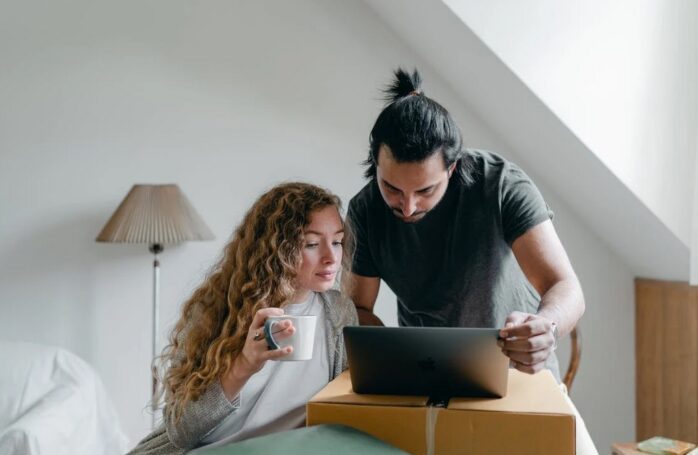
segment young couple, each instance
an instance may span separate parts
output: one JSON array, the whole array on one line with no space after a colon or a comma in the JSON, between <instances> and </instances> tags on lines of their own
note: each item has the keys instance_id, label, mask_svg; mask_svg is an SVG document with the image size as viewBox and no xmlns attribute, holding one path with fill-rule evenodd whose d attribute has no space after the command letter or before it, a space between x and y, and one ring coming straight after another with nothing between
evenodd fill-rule
<instances>
[{"instance_id":1,"label":"young couple","mask_svg":"<svg viewBox=\"0 0 698 455\"><path fill-rule=\"evenodd\" d=\"M516 165L493 153L464 148L460 131L447 110L422 92L420 74L398 70L387 92L387 104L372 128L366 174L369 182L349 203L346 226L342 220L340 200L328 191L306 183L289 183L274 187L255 202L225 248L220 262L185 304L162 357L167 368L159 390L164 398L163 424L138 444L133 454L175 454L205 446L221 445L304 425L306 401L347 367L342 332L345 325L382 323L373 313L381 279L397 294L400 326L500 327L501 349L511 360L512 367L531 374L548 367L560 381L554 349L558 338L572 330L585 309L581 287L551 222L552 214L531 179ZM313 359L297 363L275 361L290 352L288 348L270 350L262 333L266 317L284 315L318 315ZM595 451L581 418L577 415L578 449L580 436L590 444L590 454ZM290 337L296 329L289 320L283 321L276 338ZM342 270L347 294L332 289L337 275ZM345 239L352 245L351 251L344 250Z\"/></svg>"}]
</instances>

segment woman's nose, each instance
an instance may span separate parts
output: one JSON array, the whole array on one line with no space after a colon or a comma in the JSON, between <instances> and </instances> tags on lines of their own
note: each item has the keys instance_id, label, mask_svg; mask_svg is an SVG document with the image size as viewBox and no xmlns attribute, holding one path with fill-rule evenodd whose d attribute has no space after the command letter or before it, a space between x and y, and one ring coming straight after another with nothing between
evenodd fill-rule
<instances>
[{"instance_id":1,"label":"woman's nose","mask_svg":"<svg viewBox=\"0 0 698 455\"><path fill-rule=\"evenodd\" d=\"M335 263L337 260L337 254L331 246L324 248L322 259L324 263L329 264Z\"/></svg>"}]
</instances>

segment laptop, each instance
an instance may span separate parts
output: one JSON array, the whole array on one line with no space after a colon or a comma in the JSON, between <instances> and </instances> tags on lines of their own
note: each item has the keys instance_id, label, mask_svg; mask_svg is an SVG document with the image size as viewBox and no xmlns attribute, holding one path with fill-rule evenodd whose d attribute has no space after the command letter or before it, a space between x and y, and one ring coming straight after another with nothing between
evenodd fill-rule
<instances>
[{"instance_id":1,"label":"laptop","mask_svg":"<svg viewBox=\"0 0 698 455\"><path fill-rule=\"evenodd\" d=\"M452 397L501 397L506 396L509 360L497 345L499 330L486 328L402 327L348 326L343 329L351 378L354 391L361 394L414 395L445 399Z\"/></svg>"}]
</instances>

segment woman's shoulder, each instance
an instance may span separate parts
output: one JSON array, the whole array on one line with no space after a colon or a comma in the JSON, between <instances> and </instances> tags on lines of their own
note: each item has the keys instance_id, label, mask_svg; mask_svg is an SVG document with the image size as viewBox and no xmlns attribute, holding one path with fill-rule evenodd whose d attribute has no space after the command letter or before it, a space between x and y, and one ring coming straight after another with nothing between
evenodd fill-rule
<instances>
[{"instance_id":1,"label":"woman's shoulder","mask_svg":"<svg viewBox=\"0 0 698 455\"><path fill-rule=\"evenodd\" d=\"M337 289L331 289L319 293L330 303L343 302L350 299L343 294Z\"/></svg>"},{"instance_id":2,"label":"woman's shoulder","mask_svg":"<svg viewBox=\"0 0 698 455\"><path fill-rule=\"evenodd\" d=\"M331 319L335 321L339 325L350 325L358 323L358 318L355 306L352 300L346 295L335 289L331 289L320 294L326 303L327 312Z\"/></svg>"}]
</instances>

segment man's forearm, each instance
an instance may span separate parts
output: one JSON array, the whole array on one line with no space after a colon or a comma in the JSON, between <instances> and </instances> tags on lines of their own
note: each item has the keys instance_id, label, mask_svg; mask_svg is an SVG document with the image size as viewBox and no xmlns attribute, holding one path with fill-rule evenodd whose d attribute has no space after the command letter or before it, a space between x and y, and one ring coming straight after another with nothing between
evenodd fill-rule
<instances>
[{"instance_id":1,"label":"man's forearm","mask_svg":"<svg viewBox=\"0 0 698 455\"><path fill-rule=\"evenodd\" d=\"M557 324L558 337L562 337L572 331L583 314L585 310L585 306L584 297L579 282L575 277L555 283L542 297L539 308L538 315L551 320Z\"/></svg>"},{"instance_id":2,"label":"man's forearm","mask_svg":"<svg viewBox=\"0 0 698 455\"><path fill-rule=\"evenodd\" d=\"M371 311L367 310L363 308L357 307L357 311L359 319L360 325L371 326L384 326L383 322Z\"/></svg>"}]
</instances>

